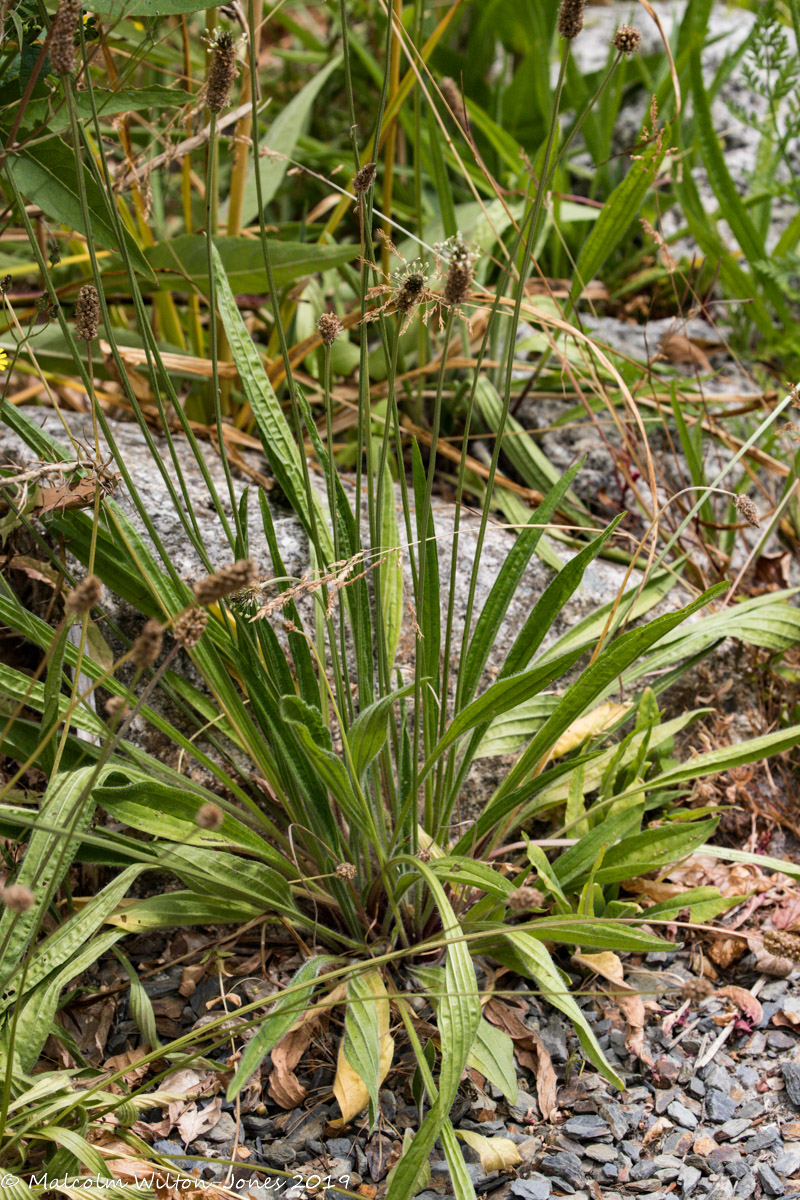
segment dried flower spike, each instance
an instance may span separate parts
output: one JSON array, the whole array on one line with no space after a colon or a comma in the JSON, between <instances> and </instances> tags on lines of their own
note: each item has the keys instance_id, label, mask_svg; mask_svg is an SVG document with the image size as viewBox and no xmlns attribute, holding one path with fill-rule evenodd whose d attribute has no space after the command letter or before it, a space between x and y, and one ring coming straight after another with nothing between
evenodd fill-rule
<instances>
[{"instance_id":1,"label":"dried flower spike","mask_svg":"<svg viewBox=\"0 0 800 1200\"><path fill-rule=\"evenodd\" d=\"M734 506L750 525L758 528L761 524L757 509L752 499L745 495L737 495L734 499Z\"/></svg>"},{"instance_id":2,"label":"dried flower spike","mask_svg":"<svg viewBox=\"0 0 800 1200\"><path fill-rule=\"evenodd\" d=\"M540 906L543 901L543 895L538 889L527 885L523 885L508 894L508 905L512 912L520 914Z\"/></svg>"},{"instance_id":3,"label":"dried flower spike","mask_svg":"<svg viewBox=\"0 0 800 1200\"><path fill-rule=\"evenodd\" d=\"M420 260L414 260L403 273L396 278L397 289L394 300L394 311L409 314L422 300L427 288L427 276L424 271Z\"/></svg>"},{"instance_id":4,"label":"dried flower spike","mask_svg":"<svg viewBox=\"0 0 800 1200\"><path fill-rule=\"evenodd\" d=\"M127 716L130 710L126 701L123 697L117 696L112 696L107 701L105 707L107 718L113 721L122 720Z\"/></svg>"},{"instance_id":5,"label":"dried flower spike","mask_svg":"<svg viewBox=\"0 0 800 1200\"><path fill-rule=\"evenodd\" d=\"M683 984L681 990L682 997L694 1004L698 1004L709 997L713 992L714 988L710 981L703 977L693 977L686 980Z\"/></svg>"},{"instance_id":6,"label":"dried flower spike","mask_svg":"<svg viewBox=\"0 0 800 1200\"><path fill-rule=\"evenodd\" d=\"M163 640L163 626L156 619L151 619L145 625L142 632L133 644L131 657L135 665L141 668L151 665L155 662L161 652Z\"/></svg>"},{"instance_id":7,"label":"dried flower spike","mask_svg":"<svg viewBox=\"0 0 800 1200\"><path fill-rule=\"evenodd\" d=\"M220 808L212 802L206 802L198 810L196 814L195 820L198 827L204 830L214 831L219 829L223 822L223 814Z\"/></svg>"},{"instance_id":8,"label":"dried flower spike","mask_svg":"<svg viewBox=\"0 0 800 1200\"><path fill-rule=\"evenodd\" d=\"M29 911L34 905L34 894L29 888L20 884L13 884L0 890L0 902L11 911L19 913Z\"/></svg>"},{"instance_id":9,"label":"dried flower spike","mask_svg":"<svg viewBox=\"0 0 800 1200\"><path fill-rule=\"evenodd\" d=\"M230 31L218 31L210 43L213 49L213 57L209 73L206 100L206 106L213 113L218 113L227 107L232 87L236 78L236 51L234 38Z\"/></svg>"},{"instance_id":10,"label":"dried flower spike","mask_svg":"<svg viewBox=\"0 0 800 1200\"><path fill-rule=\"evenodd\" d=\"M324 312L319 318L317 324L317 329L324 345L329 346L337 339L342 330L342 323L336 314L332 312Z\"/></svg>"},{"instance_id":11,"label":"dried flower spike","mask_svg":"<svg viewBox=\"0 0 800 1200\"><path fill-rule=\"evenodd\" d=\"M789 931L765 930L763 934L763 945L765 950L777 957L788 959L794 963L800 965L800 933Z\"/></svg>"},{"instance_id":12,"label":"dried flower spike","mask_svg":"<svg viewBox=\"0 0 800 1200\"><path fill-rule=\"evenodd\" d=\"M449 306L462 305L469 297L474 274L475 252L465 244L459 232L446 242L436 246L436 250L441 258L446 271L443 293L443 302Z\"/></svg>"},{"instance_id":13,"label":"dried flower spike","mask_svg":"<svg viewBox=\"0 0 800 1200\"><path fill-rule=\"evenodd\" d=\"M176 641L185 649L190 650L197 646L206 628L208 621L208 615L203 609L196 606L192 606L182 613L176 620L173 627L173 631Z\"/></svg>"},{"instance_id":14,"label":"dried flower spike","mask_svg":"<svg viewBox=\"0 0 800 1200\"><path fill-rule=\"evenodd\" d=\"M443 77L440 84L440 91L453 116L463 130L468 131L467 117L462 95L456 82L450 77Z\"/></svg>"},{"instance_id":15,"label":"dried flower spike","mask_svg":"<svg viewBox=\"0 0 800 1200\"><path fill-rule=\"evenodd\" d=\"M374 162L369 162L363 165L355 176L353 182L353 189L357 196L361 195L367 192L373 184L376 177L377 169L377 164Z\"/></svg>"},{"instance_id":16,"label":"dried flower spike","mask_svg":"<svg viewBox=\"0 0 800 1200\"><path fill-rule=\"evenodd\" d=\"M612 44L619 52L627 55L631 55L637 52L640 48L642 37L641 33L638 28L625 24L620 26L612 40Z\"/></svg>"},{"instance_id":17,"label":"dried flower spike","mask_svg":"<svg viewBox=\"0 0 800 1200\"><path fill-rule=\"evenodd\" d=\"M581 31L583 27L585 0L562 0L558 16L558 30L561 36L568 40L574 39Z\"/></svg>"},{"instance_id":18,"label":"dried flower spike","mask_svg":"<svg viewBox=\"0 0 800 1200\"><path fill-rule=\"evenodd\" d=\"M357 874L357 869L354 864L347 862L340 862L335 871L335 875L339 878L348 881L354 879Z\"/></svg>"},{"instance_id":19,"label":"dried flower spike","mask_svg":"<svg viewBox=\"0 0 800 1200\"><path fill-rule=\"evenodd\" d=\"M102 593L102 583L96 576L90 575L83 579L67 596L65 602L66 613L75 614L81 616L88 612L101 601Z\"/></svg>"},{"instance_id":20,"label":"dried flower spike","mask_svg":"<svg viewBox=\"0 0 800 1200\"><path fill-rule=\"evenodd\" d=\"M92 285L84 285L80 290L76 303L75 312L75 332L77 337L87 342L94 340L97 336L101 315L100 302L96 288Z\"/></svg>"},{"instance_id":21,"label":"dried flower spike","mask_svg":"<svg viewBox=\"0 0 800 1200\"><path fill-rule=\"evenodd\" d=\"M251 559L242 559L232 564L218 569L215 573L200 580L193 585L193 590L197 603L205 607L245 588L252 588L257 580L255 565Z\"/></svg>"},{"instance_id":22,"label":"dried flower spike","mask_svg":"<svg viewBox=\"0 0 800 1200\"><path fill-rule=\"evenodd\" d=\"M51 27L49 53L51 70L57 75L63 76L73 74L76 65L75 44L75 37L81 12L81 0L61 0Z\"/></svg>"}]
</instances>

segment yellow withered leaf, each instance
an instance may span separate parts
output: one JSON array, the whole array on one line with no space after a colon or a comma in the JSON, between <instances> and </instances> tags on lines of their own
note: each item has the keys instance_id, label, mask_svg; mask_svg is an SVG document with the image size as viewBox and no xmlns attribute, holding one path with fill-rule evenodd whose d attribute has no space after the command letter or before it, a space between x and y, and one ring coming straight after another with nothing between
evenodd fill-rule
<instances>
[{"instance_id":1,"label":"yellow withered leaf","mask_svg":"<svg viewBox=\"0 0 800 1200\"><path fill-rule=\"evenodd\" d=\"M462 1130L456 1130L457 1136L471 1147L479 1155L481 1167L486 1173L496 1170L500 1171L508 1169L521 1160L517 1145L508 1138L499 1137L489 1138L472 1131Z\"/></svg>"},{"instance_id":2,"label":"yellow withered leaf","mask_svg":"<svg viewBox=\"0 0 800 1200\"><path fill-rule=\"evenodd\" d=\"M349 1007L346 1028L339 1050L336 1075L333 1090L342 1113L341 1124L346 1124L370 1104L370 1081L376 1093L391 1067L394 1050L394 1040L390 1033L390 1008L389 999L380 972L372 970L359 977L359 998L354 998L349 988ZM374 1040L377 1040L377 1072L372 1081L365 1080L346 1057L345 1047L348 1037L355 1057L363 1057L366 1064L374 1060Z\"/></svg>"},{"instance_id":3,"label":"yellow withered leaf","mask_svg":"<svg viewBox=\"0 0 800 1200\"><path fill-rule=\"evenodd\" d=\"M557 741L550 755L551 759L562 756L577 747L591 735L602 731L610 726L631 708L631 703L622 704L612 701L607 701L576 720L569 726Z\"/></svg>"}]
</instances>

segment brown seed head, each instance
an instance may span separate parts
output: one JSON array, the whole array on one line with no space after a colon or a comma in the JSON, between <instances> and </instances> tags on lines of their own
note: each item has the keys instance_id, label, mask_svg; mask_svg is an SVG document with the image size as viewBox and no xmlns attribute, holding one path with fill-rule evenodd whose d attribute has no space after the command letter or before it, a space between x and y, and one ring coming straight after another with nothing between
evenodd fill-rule
<instances>
[{"instance_id":1,"label":"brown seed head","mask_svg":"<svg viewBox=\"0 0 800 1200\"><path fill-rule=\"evenodd\" d=\"M135 665L141 668L151 665L155 662L161 652L163 640L163 625L155 619L150 619L145 625L142 632L133 644L131 658Z\"/></svg>"},{"instance_id":2,"label":"brown seed head","mask_svg":"<svg viewBox=\"0 0 800 1200\"><path fill-rule=\"evenodd\" d=\"M631 55L637 52L640 48L642 37L641 33L638 28L625 24L620 26L612 40L612 44L619 52L627 55Z\"/></svg>"},{"instance_id":3,"label":"brown seed head","mask_svg":"<svg viewBox=\"0 0 800 1200\"><path fill-rule=\"evenodd\" d=\"M219 31L213 42L213 57L209 73L206 100L206 105L211 112L218 113L227 107L232 87L236 78L236 54L234 36L228 31Z\"/></svg>"},{"instance_id":4,"label":"brown seed head","mask_svg":"<svg viewBox=\"0 0 800 1200\"><path fill-rule=\"evenodd\" d=\"M443 77L440 84L440 91L452 114L465 133L468 127L464 103L461 92L455 80L450 77Z\"/></svg>"},{"instance_id":5,"label":"brown seed head","mask_svg":"<svg viewBox=\"0 0 800 1200\"><path fill-rule=\"evenodd\" d=\"M395 278L397 289L394 300L395 311L402 313L410 313L420 302L424 296L427 284L427 277L420 262L413 262L401 276Z\"/></svg>"},{"instance_id":6,"label":"brown seed head","mask_svg":"<svg viewBox=\"0 0 800 1200\"><path fill-rule=\"evenodd\" d=\"M695 1004L699 1004L713 994L714 988L711 982L707 979L703 977L693 977L686 980L682 985L681 992L683 998Z\"/></svg>"},{"instance_id":7,"label":"brown seed head","mask_svg":"<svg viewBox=\"0 0 800 1200\"><path fill-rule=\"evenodd\" d=\"M562 0L558 16L558 30L562 37L568 40L574 39L581 31L583 27L585 0Z\"/></svg>"},{"instance_id":8,"label":"brown seed head","mask_svg":"<svg viewBox=\"0 0 800 1200\"><path fill-rule=\"evenodd\" d=\"M84 578L67 596L65 602L65 608L67 613L81 616L88 612L101 601L102 593L102 582L95 576L91 575Z\"/></svg>"},{"instance_id":9,"label":"brown seed head","mask_svg":"<svg viewBox=\"0 0 800 1200\"><path fill-rule=\"evenodd\" d=\"M538 889L527 885L524 885L509 893L507 900L508 905L512 912L519 914L540 906L543 902L544 897Z\"/></svg>"},{"instance_id":10,"label":"brown seed head","mask_svg":"<svg viewBox=\"0 0 800 1200\"><path fill-rule=\"evenodd\" d=\"M737 495L734 499L734 506L750 525L756 527L760 527L760 519L754 502L747 495Z\"/></svg>"},{"instance_id":11,"label":"brown seed head","mask_svg":"<svg viewBox=\"0 0 800 1200\"><path fill-rule=\"evenodd\" d=\"M220 568L214 573L196 582L192 587L197 603L205 607L245 588L253 588L257 581L255 566L251 559L242 559L230 565Z\"/></svg>"},{"instance_id":12,"label":"brown seed head","mask_svg":"<svg viewBox=\"0 0 800 1200\"><path fill-rule=\"evenodd\" d=\"M324 312L319 318L317 324L318 332L324 345L331 345L338 337L342 330L342 323L336 314L332 312Z\"/></svg>"},{"instance_id":13,"label":"brown seed head","mask_svg":"<svg viewBox=\"0 0 800 1200\"><path fill-rule=\"evenodd\" d=\"M100 301L96 288L92 285L85 285L80 289L75 308L75 333L77 337L87 342L94 340L97 336L101 315Z\"/></svg>"},{"instance_id":14,"label":"brown seed head","mask_svg":"<svg viewBox=\"0 0 800 1200\"><path fill-rule=\"evenodd\" d=\"M122 720L127 716L130 710L126 701L122 696L112 696L107 701L105 707L106 714L109 719L113 721Z\"/></svg>"},{"instance_id":15,"label":"brown seed head","mask_svg":"<svg viewBox=\"0 0 800 1200\"><path fill-rule=\"evenodd\" d=\"M182 613L176 620L173 627L174 636L179 645L188 650L193 649L199 642L206 628L208 621L208 615L203 609L196 606L192 606Z\"/></svg>"},{"instance_id":16,"label":"brown seed head","mask_svg":"<svg viewBox=\"0 0 800 1200\"><path fill-rule=\"evenodd\" d=\"M800 933L789 931L765 930L763 934L763 945L765 950L777 957L788 959L796 964L800 964Z\"/></svg>"},{"instance_id":17,"label":"brown seed head","mask_svg":"<svg viewBox=\"0 0 800 1200\"><path fill-rule=\"evenodd\" d=\"M62 76L74 73L76 63L75 46L75 37L81 12L81 0L61 0L57 11L52 23L49 48L50 65L53 73Z\"/></svg>"},{"instance_id":18,"label":"brown seed head","mask_svg":"<svg viewBox=\"0 0 800 1200\"><path fill-rule=\"evenodd\" d=\"M198 810L195 819L197 826L204 830L214 831L219 829L223 822L223 812L218 806L211 802L206 802Z\"/></svg>"},{"instance_id":19,"label":"brown seed head","mask_svg":"<svg viewBox=\"0 0 800 1200\"><path fill-rule=\"evenodd\" d=\"M368 162L357 172L353 180L353 189L357 196L361 195L367 192L373 184L376 177L377 169L377 164L374 162Z\"/></svg>"},{"instance_id":20,"label":"brown seed head","mask_svg":"<svg viewBox=\"0 0 800 1200\"><path fill-rule=\"evenodd\" d=\"M443 301L450 306L457 306L467 300L470 294L474 273L475 253L463 242L460 233L436 249L441 251L443 261L447 268L443 292Z\"/></svg>"},{"instance_id":21,"label":"brown seed head","mask_svg":"<svg viewBox=\"0 0 800 1200\"><path fill-rule=\"evenodd\" d=\"M339 878L348 881L354 879L357 875L357 869L354 864L347 862L340 862L335 871L335 875Z\"/></svg>"},{"instance_id":22,"label":"brown seed head","mask_svg":"<svg viewBox=\"0 0 800 1200\"><path fill-rule=\"evenodd\" d=\"M0 281L0 294L4 295L8 292L12 285L12 276L9 274L5 274Z\"/></svg>"},{"instance_id":23,"label":"brown seed head","mask_svg":"<svg viewBox=\"0 0 800 1200\"><path fill-rule=\"evenodd\" d=\"M33 892L25 886L20 884L13 884L3 888L0 892L0 901L7 908L12 911L21 913L29 910L33 907L35 898Z\"/></svg>"}]
</instances>

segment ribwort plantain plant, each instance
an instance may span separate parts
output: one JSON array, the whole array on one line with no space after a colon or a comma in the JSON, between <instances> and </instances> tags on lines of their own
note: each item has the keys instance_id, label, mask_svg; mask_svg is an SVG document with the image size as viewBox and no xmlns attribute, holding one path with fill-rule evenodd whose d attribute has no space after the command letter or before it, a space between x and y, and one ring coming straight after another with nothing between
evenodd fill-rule
<instances>
[{"instance_id":1,"label":"ribwort plantain plant","mask_svg":"<svg viewBox=\"0 0 800 1200\"><path fill-rule=\"evenodd\" d=\"M667 156L656 126L580 245L562 309L533 301L568 154L639 41L623 26L593 92L581 88L570 53L584 21L583 3L545 4L541 42L559 67L528 170L497 184L471 131L473 120L502 159L494 122L464 95L458 135L474 153L467 167L440 137L415 56L427 71L455 10L431 28L423 4L413 5L414 46L403 23L373 13L383 44L378 101L368 116L358 90L372 55L342 3L326 79L339 75L352 189L287 222L296 153L338 178L318 140L302 132L318 91L296 93L264 133L261 13L250 0L242 66L231 30L216 28L206 90L189 97L164 154L205 154L206 174L151 172L152 207L137 202L140 173L129 128L113 143L103 116L121 88L104 88L97 48L114 71L134 24L104 0L96 44L70 8L37 35L48 88L18 80L23 114L5 115L2 189L29 256L16 270L59 301L47 342L14 293L2 295L14 348L61 414L52 359L66 363L93 422L91 453L56 438L23 406L5 403L4 421L39 460L39 475L59 464L66 495L98 479L106 446L132 510L95 485L78 504L40 504L25 470L0 473L4 534L25 529L58 587L51 612L30 612L7 580L0 581L0 620L29 648L31 671L2 665L4 754L16 764L3 790L2 829L11 846L0 931L3 1162L20 1177L59 1154L32 1077L66 985L132 931L257 921L291 933L305 960L273 1006L241 1009L256 1032L235 1062L227 1096L234 1101L309 1004L345 1006L335 1094L344 1120L379 1117L379 1091L402 1035L420 1060L420 1124L390 1179L389 1200L413 1196L439 1137L459 1200L474 1195L450 1117L464 1069L475 1063L511 1099L517 1090L510 1040L483 1020L476 957L515 970L572 1021L586 1057L620 1087L562 973L553 946L646 951L664 943L642 925L672 920L685 905L726 906L716 895L681 897L648 913L618 895L621 882L691 854L714 833L716 814L679 807L690 781L785 750L800 741L798 726L675 764L671 740L696 714L663 721L646 676L656 673L661 688L731 633L778 652L798 636L797 610L773 595L700 616L729 586L723 582L637 625L668 589L667 573L640 573L640 554L678 571L660 537L655 477L628 543L621 515L603 528L571 491L581 463L560 474L536 457L535 489L500 473L520 461L512 406L519 398L517 336L525 319L543 339L541 370L551 358L593 386L602 375L640 417L622 372L571 319L591 278L619 251ZM197 567L191 579L181 576L108 418L120 406L137 425ZM302 527L307 573L290 577L281 554L274 497L257 484L258 523L236 476L240 445L259 446L281 499ZM116 1075L58 1099L76 1167L96 1168L86 1127L115 1106L152 1104L143 1087L119 1098L107 1090ZM611 551L629 565L630 587L557 637L557 625L592 562ZM226 1042L222 1021L161 1047L143 1006L144 1062L187 1062ZM480 604L491 521L518 494L536 498ZM228 163L225 121L238 68L249 95L251 170ZM141 42L158 66L179 33L185 82L200 77L191 34L201 27L178 3L162 47L149 25ZM514 756L480 811L466 825L460 814L478 761L502 753ZM111 870L99 892L60 920L72 862L96 860ZM187 447L226 548L213 559L183 468ZM553 569L516 630L506 620L534 554ZM166 736L192 770L173 769L141 743L140 722ZM434 1073L420 1041L417 996L437 1023L439 1069ZM47 218L66 227L70 262L47 259L42 234ZM461 574L467 497L479 496L470 573ZM140 876L169 872L179 890L129 898ZM533 824L547 816L569 844L556 854L538 844ZM447 526L435 520L438 485L454 466ZM132 635L115 625L112 595L141 617ZM35 806L19 786L33 766L48 780ZM470 451L482 419L493 437L487 464ZM404 265L391 272L389 235L373 233L378 219L396 236ZM473 242L479 212L492 232L489 245ZM227 226L248 236L217 236L227 185ZM558 557L548 534L567 536L571 557ZM470 186L481 200L470 209L452 191ZM208 461L222 458L223 496ZM141 105L166 102L154 83Z\"/></svg>"}]
</instances>

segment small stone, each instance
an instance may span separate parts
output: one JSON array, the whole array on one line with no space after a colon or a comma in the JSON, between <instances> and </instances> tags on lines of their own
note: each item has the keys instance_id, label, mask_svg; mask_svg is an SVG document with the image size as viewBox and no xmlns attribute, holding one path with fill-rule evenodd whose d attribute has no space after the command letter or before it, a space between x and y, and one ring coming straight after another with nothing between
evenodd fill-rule
<instances>
[{"instance_id":1,"label":"small stone","mask_svg":"<svg viewBox=\"0 0 800 1200\"><path fill-rule=\"evenodd\" d=\"M773 1125L764 1128L760 1130L751 1138L744 1142L743 1148L745 1155L752 1155L770 1147L778 1147L781 1151L783 1147L778 1127Z\"/></svg>"},{"instance_id":2,"label":"small stone","mask_svg":"<svg viewBox=\"0 0 800 1200\"><path fill-rule=\"evenodd\" d=\"M715 1134L718 1141L731 1139L738 1137L751 1127L752 1121L746 1118L734 1118L722 1124Z\"/></svg>"},{"instance_id":3,"label":"small stone","mask_svg":"<svg viewBox=\"0 0 800 1200\"><path fill-rule=\"evenodd\" d=\"M713 1189L707 1194L707 1200L730 1200L733 1194L733 1186L728 1179L722 1178L715 1183Z\"/></svg>"},{"instance_id":4,"label":"small stone","mask_svg":"<svg viewBox=\"0 0 800 1200\"><path fill-rule=\"evenodd\" d=\"M783 1177L795 1175L800 1169L800 1147L787 1147L785 1151L775 1159L772 1165L777 1174Z\"/></svg>"},{"instance_id":5,"label":"small stone","mask_svg":"<svg viewBox=\"0 0 800 1200\"><path fill-rule=\"evenodd\" d=\"M756 1181L754 1176L751 1171L746 1171L735 1185L733 1194L736 1200L747 1200L754 1193L756 1186Z\"/></svg>"},{"instance_id":6,"label":"small stone","mask_svg":"<svg viewBox=\"0 0 800 1200\"><path fill-rule=\"evenodd\" d=\"M536 1097L523 1089L519 1088L517 1094L517 1099L515 1104L509 1106L509 1114L514 1120L524 1122L528 1116L529 1113L532 1109L535 1116L539 1112Z\"/></svg>"},{"instance_id":7,"label":"small stone","mask_svg":"<svg viewBox=\"0 0 800 1200\"><path fill-rule=\"evenodd\" d=\"M723 1164L727 1175L732 1179L739 1180L749 1173L747 1166L740 1160Z\"/></svg>"},{"instance_id":8,"label":"small stone","mask_svg":"<svg viewBox=\"0 0 800 1200\"><path fill-rule=\"evenodd\" d=\"M608 1163L615 1162L617 1158L617 1152L615 1148L607 1144L599 1143L587 1146L584 1151L585 1156L599 1163Z\"/></svg>"},{"instance_id":9,"label":"small stone","mask_svg":"<svg viewBox=\"0 0 800 1200\"><path fill-rule=\"evenodd\" d=\"M687 1089L691 1095L698 1099L702 1099L706 1095L707 1089L706 1083L698 1077L693 1075L688 1082Z\"/></svg>"},{"instance_id":10,"label":"small stone","mask_svg":"<svg viewBox=\"0 0 800 1200\"><path fill-rule=\"evenodd\" d=\"M704 1072L704 1080L708 1088L713 1088L722 1091L727 1094L730 1092L731 1084L731 1080L729 1074L721 1065L712 1063Z\"/></svg>"},{"instance_id":11,"label":"small stone","mask_svg":"<svg viewBox=\"0 0 800 1200\"><path fill-rule=\"evenodd\" d=\"M585 1178L580 1158L575 1154L569 1151L560 1151L554 1153L546 1154L540 1164L540 1172L551 1177L556 1177L569 1183L574 1189L583 1185Z\"/></svg>"},{"instance_id":12,"label":"small stone","mask_svg":"<svg viewBox=\"0 0 800 1200\"><path fill-rule=\"evenodd\" d=\"M644 1159L634 1164L630 1172L630 1179L636 1181L647 1180L652 1178L656 1172L656 1165L654 1160Z\"/></svg>"},{"instance_id":13,"label":"small stone","mask_svg":"<svg viewBox=\"0 0 800 1200\"><path fill-rule=\"evenodd\" d=\"M630 1123L629 1119L621 1105L613 1101L608 1101L599 1105L599 1114L608 1124L614 1139L619 1140L625 1137Z\"/></svg>"},{"instance_id":14,"label":"small stone","mask_svg":"<svg viewBox=\"0 0 800 1200\"><path fill-rule=\"evenodd\" d=\"M786 1086L786 1090L790 1100L795 1107L800 1109L800 1062L785 1062L781 1064L781 1071Z\"/></svg>"},{"instance_id":15,"label":"small stone","mask_svg":"<svg viewBox=\"0 0 800 1200\"><path fill-rule=\"evenodd\" d=\"M669 1105L667 1109L668 1115L680 1125L689 1129L695 1129L699 1123L697 1116L688 1109L684 1104L677 1100L673 1100Z\"/></svg>"},{"instance_id":16,"label":"small stone","mask_svg":"<svg viewBox=\"0 0 800 1200\"><path fill-rule=\"evenodd\" d=\"M606 1121L594 1114L584 1114L569 1119L563 1127L565 1132L571 1137L581 1140L587 1140L602 1137L611 1133L610 1128Z\"/></svg>"},{"instance_id":17,"label":"small stone","mask_svg":"<svg viewBox=\"0 0 800 1200\"><path fill-rule=\"evenodd\" d=\"M759 1164L756 1169L759 1181L763 1190L768 1194L772 1196L783 1196L785 1190L783 1184L774 1170L767 1164Z\"/></svg>"},{"instance_id":18,"label":"small stone","mask_svg":"<svg viewBox=\"0 0 800 1200\"><path fill-rule=\"evenodd\" d=\"M748 1055L759 1055L763 1054L766 1048L766 1036L762 1031L757 1031L752 1034L744 1047L738 1052Z\"/></svg>"},{"instance_id":19,"label":"small stone","mask_svg":"<svg viewBox=\"0 0 800 1200\"><path fill-rule=\"evenodd\" d=\"M737 1069L736 1074L737 1077L745 1087L752 1087L756 1085L759 1079L758 1071L751 1066L742 1063Z\"/></svg>"},{"instance_id":20,"label":"small stone","mask_svg":"<svg viewBox=\"0 0 800 1200\"><path fill-rule=\"evenodd\" d=\"M792 1050L796 1045L796 1037L781 1030L777 1030L767 1033L767 1042L770 1048L781 1050Z\"/></svg>"},{"instance_id":21,"label":"small stone","mask_svg":"<svg viewBox=\"0 0 800 1200\"><path fill-rule=\"evenodd\" d=\"M236 1136L237 1125L235 1120L231 1114L227 1113L222 1113L221 1117L214 1127L206 1134L207 1139L216 1143L224 1143L233 1141Z\"/></svg>"},{"instance_id":22,"label":"small stone","mask_svg":"<svg viewBox=\"0 0 800 1200\"><path fill-rule=\"evenodd\" d=\"M605 1163L601 1169L601 1175L603 1179L613 1182L617 1180L620 1174L619 1169L616 1164L610 1163Z\"/></svg>"},{"instance_id":23,"label":"small stone","mask_svg":"<svg viewBox=\"0 0 800 1200\"><path fill-rule=\"evenodd\" d=\"M551 1194L552 1186L549 1179L537 1172L527 1179L517 1179L512 1182L510 1189L510 1194L522 1200L548 1200Z\"/></svg>"},{"instance_id":24,"label":"small stone","mask_svg":"<svg viewBox=\"0 0 800 1200\"><path fill-rule=\"evenodd\" d=\"M635 1164L639 1161L641 1154L641 1149L640 1145L630 1140L623 1140L620 1145L620 1148L627 1157Z\"/></svg>"},{"instance_id":25,"label":"small stone","mask_svg":"<svg viewBox=\"0 0 800 1200\"><path fill-rule=\"evenodd\" d=\"M689 1151L692 1147L694 1134L690 1131L679 1128L665 1136L663 1144L663 1152L674 1155L682 1159Z\"/></svg>"},{"instance_id":26,"label":"small stone","mask_svg":"<svg viewBox=\"0 0 800 1200\"><path fill-rule=\"evenodd\" d=\"M715 1088L710 1088L705 1096L706 1115L710 1121L720 1124L732 1118L736 1109L736 1105L729 1095L723 1091Z\"/></svg>"},{"instance_id":27,"label":"small stone","mask_svg":"<svg viewBox=\"0 0 800 1200\"><path fill-rule=\"evenodd\" d=\"M688 1196L696 1187L702 1176L701 1171L695 1167L684 1164L680 1170L678 1176L678 1186L683 1196Z\"/></svg>"},{"instance_id":28,"label":"small stone","mask_svg":"<svg viewBox=\"0 0 800 1200\"><path fill-rule=\"evenodd\" d=\"M348 1157L352 1150L353 1140L346 1138L334 1138L326 1140L327 1153L335 1157Z\"/></svg>"}]
</instances>

